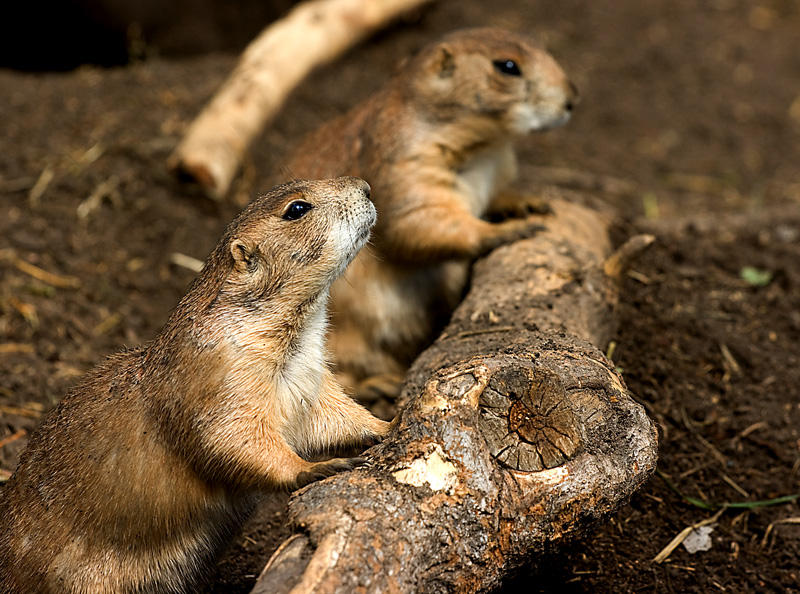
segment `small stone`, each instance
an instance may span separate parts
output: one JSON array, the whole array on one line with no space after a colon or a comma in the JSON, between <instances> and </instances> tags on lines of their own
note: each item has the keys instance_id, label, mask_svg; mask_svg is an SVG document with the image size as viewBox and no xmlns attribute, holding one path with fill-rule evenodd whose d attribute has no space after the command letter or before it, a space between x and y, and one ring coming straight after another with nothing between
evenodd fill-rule
<instances>
[{"instance_id":1,"label":"small stone","mask_svg":"<svg viewBox=\"0 0 800 594\"><path fill-rule=\"evenodd\" d=\"M709 551L712 547L712 541L710 535L714 530L714 526L702 526L692 530L682 543L684 547L690 554L694 554L700 551Z\"/></svg>"}]
</instances>

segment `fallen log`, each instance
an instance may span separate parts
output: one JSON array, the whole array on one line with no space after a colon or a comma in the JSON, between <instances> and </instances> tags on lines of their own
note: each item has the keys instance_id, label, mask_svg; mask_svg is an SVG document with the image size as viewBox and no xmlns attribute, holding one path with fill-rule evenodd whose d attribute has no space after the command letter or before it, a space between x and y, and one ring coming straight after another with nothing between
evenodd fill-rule
<instances>
[{"instance_id":1,"label":"fallen log","mask_svg":"<svg viewBox=\"0 0 800 594\"><path fill-rule=\"evenodd\" d=\"M369 450L365 466L306 487L291 498L289 509L296 533L277 550L258 579L253 593L312 592L470 592L496 589L511 572L616 509L647 479L655 467L657 440L654 426L628 391L618 371L597 347L606 345L613 331L619 279L630 259L653 240L639 235L612 254L608 231L611 214L561 199L552 202L554 214L545 220L548 230L535 238L500 248L474 265L472 288L441 337L417 359L407 376L401 399L404 406L397 428L384 442Z\"/></svg>"},{"instance_id":2,"label":"fallen log","mask_svg":"<svg viewBox=\"0 0 800 594\"><path fill-rule=\"evenodd\" d=\"M185 136L168 160L169 168L196 182L212 197L218 199L225 195L250 143L282 106L287 96L313 68L331 61L373 32L401 14L431 0L310 0L297 5L288 15L269 26L247 47L234 71L212 100L190 126Z\"/></svg>"}]
</instances>

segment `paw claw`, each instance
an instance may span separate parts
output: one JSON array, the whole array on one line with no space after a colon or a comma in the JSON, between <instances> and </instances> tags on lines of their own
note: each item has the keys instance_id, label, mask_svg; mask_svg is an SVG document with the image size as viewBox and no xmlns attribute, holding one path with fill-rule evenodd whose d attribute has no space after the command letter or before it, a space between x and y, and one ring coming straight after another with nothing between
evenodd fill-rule
<instances>
[{"instance_id":1,"label":"paw claw","mask_svg":"<svg viewBox=\"0 0 800 594\"><path fill-rule=\"evenodd\" d=\"M351 458L336 458L314 464L308 471L300 473L296 479L296 483L298 487L304 486L312 482L323 479L338 473L351 470L363 464L367 460L362 457L355 457Z\"/></svg>"}]
</instances>

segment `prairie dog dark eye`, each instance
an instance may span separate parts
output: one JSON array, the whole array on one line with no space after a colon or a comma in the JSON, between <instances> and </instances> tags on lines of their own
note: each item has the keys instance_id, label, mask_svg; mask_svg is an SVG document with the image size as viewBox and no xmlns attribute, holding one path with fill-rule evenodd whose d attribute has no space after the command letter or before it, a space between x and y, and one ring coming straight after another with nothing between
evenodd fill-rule
<instances>
[{"instance_id":1,"label":"prairie dog dark eye","mask_svg":"<svg viewBox=\"0 0 800 594\"><path fill-rule=\"evenodd\" d=\"M283 219L291 221L299 219L305 215L309 211L314 207L314 206L307 202L301 200L297 200L290 203L287 207L282 216Z\"/></svg>"},{"instance_id":2,"label":"prairie dog dark eye","mask_svg":"<svg viewBox=\"0 0 800 594\"><path fill-rule=\"evenodd\" d=\"M517 63L513 60L508 59L506 60L498 60L492 61L495 69L504 74L512 76L520 76L521 72Z\"/></svg>"}]
</instances>

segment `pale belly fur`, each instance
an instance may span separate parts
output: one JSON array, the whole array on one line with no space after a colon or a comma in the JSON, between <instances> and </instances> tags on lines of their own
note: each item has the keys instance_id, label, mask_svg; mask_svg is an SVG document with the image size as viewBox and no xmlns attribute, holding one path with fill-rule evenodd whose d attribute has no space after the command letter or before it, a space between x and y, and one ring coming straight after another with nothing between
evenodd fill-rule
<instances>
[{"instance_id":1,"label":"pale belly fur","mask_svg":"<svg viewBox=\"0 0 800 594\"><path fill-rule=\"evenodd\" d=\"M398 353L396 359L402 359L404 355L414 356L430 341L436 337L430 333L442 327L461 298L468 279L469 263L457 260L426 266L401 266L378 258L368 250L363 250L340 281L334 287L334 324L340 323L336 318L336 305L348 312L348 319L341 322L352 324L361 332L370 336L370 344L379 345L387 353ZM511 182L516 174L515 157L510 143L488 147L477 153L461 168L456 181L458 189L467 201L471 212L479 218L484 214L497 190Z\"/></svg>"}]
</instances>

